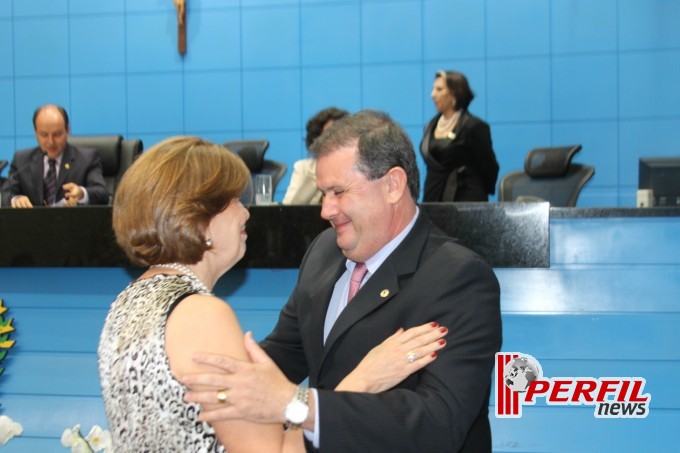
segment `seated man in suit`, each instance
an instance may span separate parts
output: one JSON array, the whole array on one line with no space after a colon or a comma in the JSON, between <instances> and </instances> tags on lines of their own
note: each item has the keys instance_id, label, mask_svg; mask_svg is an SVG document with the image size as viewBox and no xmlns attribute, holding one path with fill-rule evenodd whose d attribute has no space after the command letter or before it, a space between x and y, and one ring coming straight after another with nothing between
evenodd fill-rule
<instances>
[{"instance_id":1,"label":"seated man in suit","mask_svg":"<svg viewBox=\"0 0 680 453\"><path fill-rule=\"evenodd\" d=\"M108 204L109 194L103 177L101 159L96 149L78 148L68 144L67 140L70 130L68 115L64 108L56 105L45 105L36 110L33 117L34 130L39 146L35 148L18 151L14 155L10 168L9 175L3 186L3 205L19 208L30 208L34 206L75 206L79 204Z\"/></svg>"},{"instance_id":2,"label":"seated man in suit","mask_svg":"<svg viewBox=\"0 0 680 453\"><path fill-rule=\"evenodd\" d=\"M423 452L492 451L488 408L494 357L501 344L500 287L491 267L477 255L437 229L416 203L419 193L419 174L413 145L404 130L384 113L365 111L341 119L315 142L317 186L324 195L320 215L332 225L314 240L301 263L297 284L272 333L258 347L249 335L245 341L254 364L212 354L194 355L194 360L215 366L226 372L184 376L185 384L203 384L228 391L228 398L218 399L215 390L190 391L185 396L186 401L224 403L200 414L202 420L242 418L254 421L287 423L291 428L304 428L308 451L337 452ZM370 350L401 327L407 328L429 322L449 327L445 347L438 352L438 359L387 391L374 394L332 391ZM394 361L403 364L419 359L413 350ZM308 376L310 388L297 386Z\"/></svg>"}]
</instances>

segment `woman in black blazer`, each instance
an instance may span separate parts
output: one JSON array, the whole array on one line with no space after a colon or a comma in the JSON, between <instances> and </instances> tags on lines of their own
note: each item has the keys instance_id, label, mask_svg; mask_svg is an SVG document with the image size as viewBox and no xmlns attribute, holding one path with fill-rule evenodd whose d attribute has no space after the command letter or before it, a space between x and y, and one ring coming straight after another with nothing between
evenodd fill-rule
<instances>
[{"instance_id":1,"label":"woman in black blazer","mask_svg":"<svg viewBox=\"0 0 680 453\"><path fill-rule=\"evenodd\" d=\"M423 200L425 202L460 201L488 201L488 194L494 194L499 167L493 150L489 125L482 120L470 114L467 109L474 96L464 75L458 72L437 71L431 95L438 113L426 126L420 149L427 168Z\"/></svg>"}]
</instances>

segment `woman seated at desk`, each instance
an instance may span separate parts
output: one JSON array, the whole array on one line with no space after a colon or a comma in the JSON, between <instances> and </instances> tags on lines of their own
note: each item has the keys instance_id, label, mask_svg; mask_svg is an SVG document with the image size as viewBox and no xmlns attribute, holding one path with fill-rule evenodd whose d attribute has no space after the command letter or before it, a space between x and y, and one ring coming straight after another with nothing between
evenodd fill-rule
<instances>
[{"instance_id":1,"label":"woman seated at desk","mask_svg":"<svg viewBox=\"0 0 680 453\"><path fill-rule=\"evenodd\" d=\"M295 162L292 177L282 202L284 205L299 204L320 204L322 195L316 186L316 159L313 157L307 159L303 159ZM319 112L315 115L307 122L306 129L307 133L305 143L308 150L309 150L313 142L336 121L348 115L347 111L334 107L330 107Z\"/></svg>"}]
</instances>

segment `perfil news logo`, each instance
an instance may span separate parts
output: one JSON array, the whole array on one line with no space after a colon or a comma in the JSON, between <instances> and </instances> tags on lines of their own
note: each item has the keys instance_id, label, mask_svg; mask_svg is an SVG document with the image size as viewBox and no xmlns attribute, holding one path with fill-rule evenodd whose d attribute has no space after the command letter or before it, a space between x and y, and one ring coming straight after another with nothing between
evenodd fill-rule
<instances>
[{"instance_id":1,"label":"perfil news logo","mask_svg":"<svg viewBox=\"0 0 680 453\"><path fill-rule=\"evenodd\" d=\"M522 405L535 405L537 398L545 398L546 405L571 406L590 405L594 406L594 417L599 418L645 418L649 414L651 395L643 393L646 380L641 377L604 377L600 378L584 377L562 377L548 378L544 377L540 363L529 354L500 352L496 356L496 380L495 384L496 396L495 414L497 418L518 418L522 416Z\"/></svg>"}]
</instances>

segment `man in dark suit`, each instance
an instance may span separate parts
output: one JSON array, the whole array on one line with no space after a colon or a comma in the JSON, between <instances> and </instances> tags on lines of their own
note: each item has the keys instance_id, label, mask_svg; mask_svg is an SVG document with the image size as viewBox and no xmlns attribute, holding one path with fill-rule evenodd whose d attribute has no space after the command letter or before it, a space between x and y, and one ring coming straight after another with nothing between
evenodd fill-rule
<instances>
[{"instance_id":1,"label":"man in dark suit","mask_svg":"<svg viewBox=\"0 0 680 453\"><path fill-rule=\"evenodd\" d=\"M419 191L419 178L413 146L405 132L386 115L365 110L340 121L314 144L317 161L317 185L324 195L321 216L330 221L332 228L322 233L309 248L300 267L299 280L272 333L261 343L272 362L251 351L255 364L240 362L224 357L201 355L196 359L222 368L230 374L190 377L188 382L210 384L227 389L229 404L201 416L208 420L239 418L265 422L284 422L305 429L307 450L327 452L372 452L491 451L488 407L494 356L501 346L500 289L492 269L480 257L437 230L416 204ZM389 390L375 394L332 391L369 351L401 327L412 327L432 320L449 328L446 347L440 351L436 360ZM216 403L215 391L187 393L189 401ZM357 268L367 268L357 295L350 297ZM310 390L295 387L308 376ZM408 353L403 363L416 359Z\"/></svg>"},{"instance_id":2,"label":"man in dark suit","mask_svg":"<svg viewBox=\"0 0 680 453\"><path fill-rule=\"evenodd\" d=\"M36 110L33 117L34 128L39 147L16 152L11 163L8 179L3 186L3 205L19 208L29 208L35 206L74 206L80 204L108 204L109 196L103 176L101 160L96 150L87 148L78 148L68 144L67 140L70 130L68 115L64 108L56 105L45 105Z\"/></svg>"}]
</instances>

